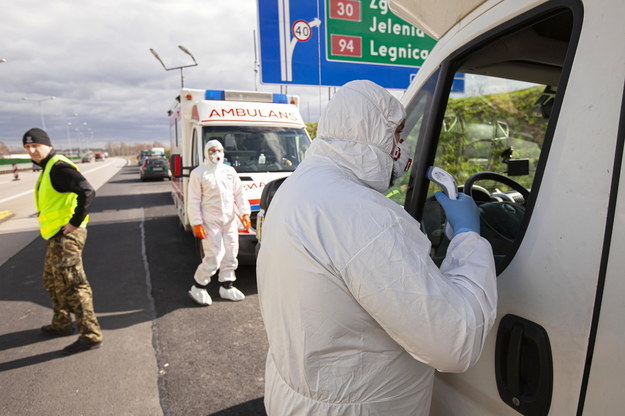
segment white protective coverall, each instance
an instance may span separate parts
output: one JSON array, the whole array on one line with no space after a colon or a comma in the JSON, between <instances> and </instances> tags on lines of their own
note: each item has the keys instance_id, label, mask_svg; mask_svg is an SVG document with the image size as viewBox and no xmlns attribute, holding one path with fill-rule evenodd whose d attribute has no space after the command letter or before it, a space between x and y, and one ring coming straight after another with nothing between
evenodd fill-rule
<instances>
[{"instance_id":1,"label":"white protective coverall","mask_svg":"<svg viewBox=\"0 0 625 416\"><path fill-rule=\"evenodd\" d=\"M223 163L214 163L209 160L208 150L210 146L206 145L205 150L205 161L191 172L189 180L188 193L189 200L187 212L191 226L202 224L206 231L207 237L202 242L204 253L203 261L198 267L194 276L195 281L201 285L207 285L219 268L219 282L236 281L235 271L238 265L237 257L239 244L238 239L238 231L237 214L242 215L251 213L249 202L245 199L241 181L234 168Z\"/></svg>"},{"instance_id":2,"label":"white protective coverall","mask_svg":"<svg viewBox=\"0 0 625 416\"><path fill-rule=\"evenodd\" d=\"M353 81L340 88L322 114L318 127L318 135L308 150L304 161L278 190L267 213L257 267L257 277L261 310L269 341L265 380L265 406L269 415L428 415L435 368L444 372L463 372L476 362L496 315L497 296L493 255L489 243L474 232L465 232L454 236L440 270L429 257L430 242L420 229L418 222L401 207L383 195L389 183L393 133L405 115L401 104L384 89L368 81Z\"/></svg>"}]
</instances>

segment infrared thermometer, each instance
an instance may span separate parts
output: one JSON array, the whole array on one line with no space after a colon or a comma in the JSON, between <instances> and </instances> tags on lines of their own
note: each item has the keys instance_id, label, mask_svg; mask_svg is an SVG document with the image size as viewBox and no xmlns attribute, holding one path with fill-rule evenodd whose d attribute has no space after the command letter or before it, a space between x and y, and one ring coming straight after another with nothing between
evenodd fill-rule
<instances>
[{"instance_id":1,"label":"infrared thermometer","mask_svg":"<svg viewBox=\"0 0 625 416\"><path fill-rule=\"evenodd\" d=\"M457 185L452 175L440 168L432 166L427 169L426 176L427 178L441 187L443 192L452 200L456 200L458 196ZM445 230L445 234L450 241L454 235L453 229L450 224L446 221Z\"/></svg>"},{"instance_id":2,"label":"infrared thermometer","mask_svg":"<svg viewBox=\"0 0 625 416\"><path fill-rule=\"evenodd\" d=\"M428 168L426 175L429 180L435 183L441 187L443 192L451 199L456 200L458 195L457 192L457 186L455 181L451 174L442 169L437 167L432 166Z\"/></svg>"}]
</instances>

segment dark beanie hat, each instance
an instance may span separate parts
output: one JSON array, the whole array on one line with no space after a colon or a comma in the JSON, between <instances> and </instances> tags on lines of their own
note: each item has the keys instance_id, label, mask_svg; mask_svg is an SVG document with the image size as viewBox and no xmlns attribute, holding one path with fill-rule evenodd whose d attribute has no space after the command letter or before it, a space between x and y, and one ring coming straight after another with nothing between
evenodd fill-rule
<instances>
[{"instance_id":1,"label":"dark beanie hat","mask_svg":"<svg viewBox=\"0 0 625 416\"><path fill-rule=\"evenodd\" d=\"M32 128L24 134L23 139L23 144L24 146L29 143L36 143L46 145L52 147L51 141L48 135L44 130L37 128Z\"/></svg>"}]
</instances>

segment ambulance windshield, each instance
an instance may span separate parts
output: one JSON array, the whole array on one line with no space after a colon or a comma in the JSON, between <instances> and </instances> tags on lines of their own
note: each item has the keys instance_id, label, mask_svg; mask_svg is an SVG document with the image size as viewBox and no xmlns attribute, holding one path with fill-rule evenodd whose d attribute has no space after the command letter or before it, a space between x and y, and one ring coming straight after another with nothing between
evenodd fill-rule
<instances>
[{"instance_id":1,"label":"ambulance windshield","mask_svg":"<svg viewBox=\"0 0 625 416\"><path fill-rule=\"evenodd\" d=\"M228 126L204 126L203 131L203 142L204 146L209 140L216 139L222 143L225 153L225 163L229 164L235 168L237 172L274 172L293 171L303 159L305 152L310 144L310 140L304 128L299 128Z\"/></svg>"}]
</instances>

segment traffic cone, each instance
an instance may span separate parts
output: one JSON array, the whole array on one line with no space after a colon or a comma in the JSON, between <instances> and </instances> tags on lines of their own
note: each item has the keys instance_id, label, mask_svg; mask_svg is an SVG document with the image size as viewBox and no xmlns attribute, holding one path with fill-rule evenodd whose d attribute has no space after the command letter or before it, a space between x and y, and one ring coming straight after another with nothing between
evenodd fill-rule
<instances>
[{"instance_id":1,"label":"traffic cone","mask_svg":"<svg viewBox=\"0 0 625 416\"><path fill-rule=\"evenodd\" d=\"M19 176L18 167L17 169L17 164L13 163L12 165L13 167L14 181L20 180Z\"/></svg>"}]
</instances>

